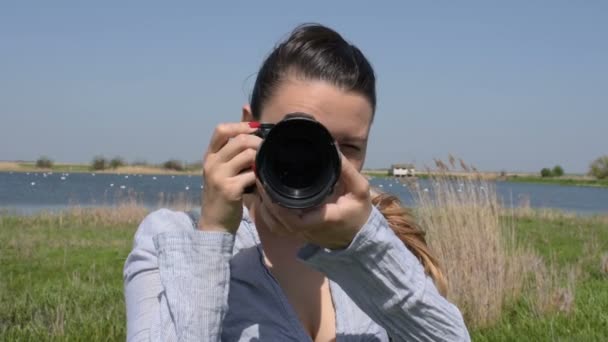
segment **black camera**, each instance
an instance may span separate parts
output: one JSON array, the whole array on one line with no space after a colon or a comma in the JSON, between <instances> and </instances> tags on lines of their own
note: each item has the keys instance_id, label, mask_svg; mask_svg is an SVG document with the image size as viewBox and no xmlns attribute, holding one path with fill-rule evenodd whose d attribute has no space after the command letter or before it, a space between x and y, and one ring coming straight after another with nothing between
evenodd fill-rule
<instances>
[{"instance_id":1,"label":"black camera","mask_svg":"<svg viewBox=\"0 0 608 342\"><path fill-rule=\"evenodd\" d=\"M285 207L299 209L315 207L323 202L332 192L341 172L341 159L338 146L328 129L308 114L302 113L293 113L285 116L282 120L275 124L262 124L255 134L264 139L257 153L255 164L255 172L266 192L273 202Z\"/></svg>"}]
</instances>

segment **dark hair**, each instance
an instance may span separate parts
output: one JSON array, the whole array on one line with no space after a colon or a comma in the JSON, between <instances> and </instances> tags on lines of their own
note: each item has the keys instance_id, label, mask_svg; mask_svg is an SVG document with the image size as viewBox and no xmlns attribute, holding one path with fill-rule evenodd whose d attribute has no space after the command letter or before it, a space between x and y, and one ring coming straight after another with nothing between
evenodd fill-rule
<instances>
[{"instance_id":1,"label":"dark hair","mask_svg":"<svg viewBox=\"0 0 608 342\"><path fill-rule=\"evenodd\" d=\"M287 77L292 76L300 77L306 80L323 80L344 90L357 92L366 97L375 111L376 105L375 76L372 66L357 47L349 43L337 32L327 27L317 24L304 24L295 28L287 39L277 45L265 60L260 69L251 95L250 104L253 117L259 120L263 106L273 94L280 82Z\"/></svg>"},{"instance_id":2,"label":"dark hair","mask_svg":"<svg viewBox=\"0 0 608 342\"><path fill-rule=\"evenodd\" d=\"M306 24L297 27L286 40L277 45L264 62L257 76L250 102L253 118L259 121L263 107L281 82L287 77L300 77L307 80L323 80L344 90L358 92L368 99L374 111L376 107L375 76L371 65L359 49L346 41L334 30L318 24ZM447 292L447 283L438 262L427 245L424 232L419 228L409 210L402 206L398 198L389 194L375 193L371 201L382 213L397 236L404 244L419 260L424 267L426 272L434 281L440 293L445 296Z\"/></svg>"}]
</instances>

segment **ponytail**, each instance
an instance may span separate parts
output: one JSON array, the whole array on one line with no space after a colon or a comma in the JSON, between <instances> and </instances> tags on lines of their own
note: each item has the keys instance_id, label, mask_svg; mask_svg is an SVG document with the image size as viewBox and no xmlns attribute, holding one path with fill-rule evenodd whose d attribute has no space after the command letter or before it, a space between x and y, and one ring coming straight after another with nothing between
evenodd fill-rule
<instances>
[{"instance_id":1,"label":"ponytail","mask_svg":"<svg viewBox=\"0 0 608 342\"><path fill-rule=\"evenodd\" d=\"M447 281L440 268L438 260L431 252L425 240L425 232L421 230L415 221L409 209L402 206L399 200L396 196L384 193L377 193L372 190L372 204L378 208L388 222L390 227L404 244L419 260L425 269L425 273L432 278L440 294L446 297L448 286Z\"/></svg>"}]
</instances>

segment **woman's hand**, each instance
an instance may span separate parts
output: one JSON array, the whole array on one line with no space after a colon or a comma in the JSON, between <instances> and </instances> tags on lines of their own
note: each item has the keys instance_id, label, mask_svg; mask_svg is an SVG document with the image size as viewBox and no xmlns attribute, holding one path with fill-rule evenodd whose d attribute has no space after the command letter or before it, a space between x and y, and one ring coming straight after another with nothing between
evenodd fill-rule
<instances>
[{"instance_id":1,"label":"woman's hand","mask_svg":"<svg viewBox=\"0 0 608 342\"><path fill-rule=\"evenodd\" d=\"M223 124L218 125L215 130L203 161L203 176L205 185L202 194L202 209L198 228L202 230L212 230L229 232L234 234L239 227L242 216L242 199L245 188L255 183L255 175L251 167L254 163L257 150L262 140L253 134L259 125L255 123L240 122Z\"/></svg>"},{"instance_id":2,"label":"woman's hand","mask_svg":"<svg viewBox=\"0 0 608 342\"><path fill-rule=\"evenodd\" d=\"M291 209L285 208L271 202L271 200L258 184L262 201L260 210L269 229L278 235L296 235L309 242L326 248L335 249L346 248L360 229L367 221L372 209L369 183L365 177L358 172L343 155L341 175L331 198L325 203L315 208L304 210Z\"/></svg>"}]
</instances>

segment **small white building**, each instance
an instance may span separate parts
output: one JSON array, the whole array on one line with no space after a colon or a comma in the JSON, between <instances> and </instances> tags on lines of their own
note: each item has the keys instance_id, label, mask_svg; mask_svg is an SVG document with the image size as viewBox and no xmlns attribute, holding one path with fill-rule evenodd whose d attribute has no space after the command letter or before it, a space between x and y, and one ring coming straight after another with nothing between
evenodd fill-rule
<instances>
[{"instance_id":1,"label":"small white building","mask_svg":"<svg viewBox=\"0 0 608 342\"><path fill-rule=\"evenodd\" d=\"M392 165L391 166L391 175L395 177L412 177L416 175L415 165L411 164L394 164Z\"/></svg>"}]
</instances>

